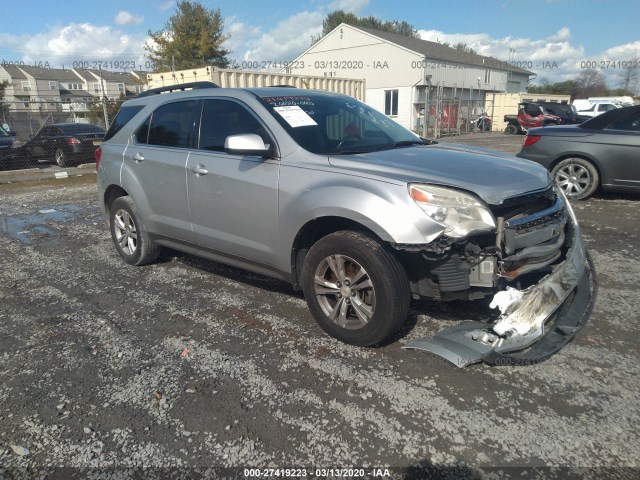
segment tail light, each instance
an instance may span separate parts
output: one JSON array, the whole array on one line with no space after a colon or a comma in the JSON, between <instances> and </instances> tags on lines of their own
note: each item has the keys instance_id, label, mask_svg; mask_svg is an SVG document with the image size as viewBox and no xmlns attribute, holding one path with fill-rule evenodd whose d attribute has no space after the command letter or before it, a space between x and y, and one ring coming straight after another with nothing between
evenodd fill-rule
<instances>
[{"instance_id":1,"label":"tail light","mask_svg":"<svg viewBox=\"0 0 640 480\"><path fill-rule=\"evenodd\" d=\"M99 147L95 150L96 168L96 170L99 166L99 165L101 158L102 152L101 147Z\"/></svg>"},{"instance_id":2,"label":"tail light","mask_svg":"<svg viewBox=\"0 0 640 480\"><path fill-rule=\"evenodd\" d=\"M67 138L66 140L68 144L72 145L75 144L79 144L82 142L76 138Z\"/></svg>"},{"instance_id":3,"label":"tail light","mask_svg":"<svg viewBox=\"0 0 640 480\"><path fill-rule=\"evenodd\" d=\"M521 147L525 148L534 144L540 140L542 136L538 135L527 135L524 140L523 142L523 146Z\"/></svg>"}]
</instances>

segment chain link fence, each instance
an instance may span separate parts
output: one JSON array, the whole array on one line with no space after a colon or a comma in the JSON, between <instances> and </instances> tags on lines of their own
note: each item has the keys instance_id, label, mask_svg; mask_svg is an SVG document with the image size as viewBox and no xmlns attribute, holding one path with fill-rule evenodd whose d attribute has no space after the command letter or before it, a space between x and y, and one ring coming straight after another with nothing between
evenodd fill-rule
<instances>
[{"instance_id":1,"label":"chain link fence","mask_svg":"<svg viewBox=\"0 0 640 480\"><path fill-rule=\"evenodd\" d=\"M123 100L103 102L99 101L89 102L51 102L5 101L0 104L0 183L24 179L24 177L32 177L34 168L49 170L51 176L61 170L60 164L70 167L93 162L88 155L72 165L67 162L56 162L56 150L52 142L48 141L49 130L42 127L58 124L91 124L106 130L118 111ZM11 170L11 174L3 173Z\"/></svg>"},{"instance_id":2,"label":"chain link fence","mask_svg":"<svg viewBox=\"0 0 640 480\"><path fill-rule=\"evenodd\" d=\"M33 168L47 169L52 176L61 169L55 157L55 150L48 148L40 148L39 144L42 140L41 129L46 126L62 123L77 123L97 125L105 130L117 113L123 100L102 102L28 102L16 101L0 103L0 136L0 182L20 180L25 176L31 176ZM484 101L480 99L465 100L458 98L448 98L443 95L435 95L430 99L421 98L416 111L417 117L414 131L427 138L436 138L474 132L487 132L492 130L492 112L485 110ZM11 170L11 178L2 172ZM87 158L88 163L93 159Z\"/></svg>"}]
</instances>

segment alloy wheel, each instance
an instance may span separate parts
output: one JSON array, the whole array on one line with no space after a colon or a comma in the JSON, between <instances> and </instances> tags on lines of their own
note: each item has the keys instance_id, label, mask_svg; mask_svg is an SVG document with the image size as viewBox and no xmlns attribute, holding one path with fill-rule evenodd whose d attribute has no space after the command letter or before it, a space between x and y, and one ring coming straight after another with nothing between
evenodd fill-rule
<instances>
[{"instance_id":1,"label":"alloy wheel","mask_svg":"<svg viewBox=\"0 0 640 480\"><path fill-rule=\"evenodd\" d=\"M315 271L314 284L316 298L325 315L334 323L348 330L357 330L368 324L374 314L376 297L371 278L362 265L351 258L343 255L336 254L327 257L322 260Z\"/></svg>"},{"instance_id":2,"label":"alloy wheel","mask_svg":"<svg viewBox=\"0 0 640 480\"><path fill-rule=\"evenodd\" d=\"M114 225L116 240L124 253L128 255L133 255L136 251L138 243L137 229L132 217L126 210L120 209L115 213L114 220Z\"/></svg>"},{"instance_id":3,"label":"alloy wheel","mask_svg":"<svg viewBox=\"0 0 640 480\"><path fill-rule=\"evenodd\" d=\"M583 194L593 181L588 170L583 166L576 164L568 164L557 171L556 176L556 183L564 192L569 197L574 197Z\"/></svg>"}]
</instances>

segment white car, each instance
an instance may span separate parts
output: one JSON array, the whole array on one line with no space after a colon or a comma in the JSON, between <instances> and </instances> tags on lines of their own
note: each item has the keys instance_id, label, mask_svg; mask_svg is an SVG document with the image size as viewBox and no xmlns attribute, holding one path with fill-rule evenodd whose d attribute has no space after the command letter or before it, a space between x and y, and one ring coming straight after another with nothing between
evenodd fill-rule
<instances>
[{"instance_id":1,"label":"white car","mask_svg":"<svg viewBox=\"0 0 640 480\"><path fill-rule=\"evenodd\" d=\"M606 102L600 103L593 103L589 108L582 110L578 110L578 115L581 115L594 117L603 113L620 107L620 105Z\"/></svg>"}]
</instances>

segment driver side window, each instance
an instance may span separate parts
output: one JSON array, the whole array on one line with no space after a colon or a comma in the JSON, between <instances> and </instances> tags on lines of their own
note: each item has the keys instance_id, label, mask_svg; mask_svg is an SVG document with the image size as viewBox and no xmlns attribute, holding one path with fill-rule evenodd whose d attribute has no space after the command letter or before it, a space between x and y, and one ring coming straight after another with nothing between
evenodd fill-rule
<instances>
[{"instance_id":1,"label":"driver side window","mask_svg":"<svg viewBox=\"0 0 640 480\"><path fill-rule=\"evenodd\" d=\"M218 151L223 152L226 138L231 135L246 134L256 134L260 136L265 144L269 145L273 143L266 130L253 114L248 111L245 107L233 101L216 99L204 101L201 116L200 135L198 148L203 150Z\"/></svg>"}]
</instances>

